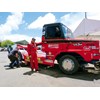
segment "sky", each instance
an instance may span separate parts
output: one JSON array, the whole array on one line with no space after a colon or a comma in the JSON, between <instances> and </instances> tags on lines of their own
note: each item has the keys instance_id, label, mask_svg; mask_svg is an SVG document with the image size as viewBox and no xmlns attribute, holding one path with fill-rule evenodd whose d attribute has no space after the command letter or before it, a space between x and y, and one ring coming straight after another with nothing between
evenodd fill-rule
<instances>
[{"instance_id":1,"label":"sky","mask_svg":"<svg viewBox=\"0 0 100 100\"><path fill-rule=\"evenodd\" d=\"M28 41L29 43L32 37L36 38L36 42L40 42L41 40L42 33L42 29L43 25L49 23L60 22L64 24L72 30L73 33L74 31L82 20L85 18L85 13L83 12L0 12L0 40L2 40L11 39L9 40L16 42L14 41L24 40L24 39ZM96 12L95 13L87 12L87 18L92 19L100 20L100 13Z\"/></svg>"}]
</instances>

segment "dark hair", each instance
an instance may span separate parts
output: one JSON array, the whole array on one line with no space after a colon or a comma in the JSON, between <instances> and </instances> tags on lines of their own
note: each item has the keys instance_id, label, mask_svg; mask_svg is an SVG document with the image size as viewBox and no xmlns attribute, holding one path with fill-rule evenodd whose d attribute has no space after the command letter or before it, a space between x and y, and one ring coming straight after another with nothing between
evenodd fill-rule
<instances>
[{"instance_id":1,"label":"dark hair","mask_svg":"<svg viewBox=\"0 0 100 100\"><path fill-rule=\"evenodd\" d=\"M31 39L35 41L37 39L33 38Z\"/></svg>"}]
</instances>

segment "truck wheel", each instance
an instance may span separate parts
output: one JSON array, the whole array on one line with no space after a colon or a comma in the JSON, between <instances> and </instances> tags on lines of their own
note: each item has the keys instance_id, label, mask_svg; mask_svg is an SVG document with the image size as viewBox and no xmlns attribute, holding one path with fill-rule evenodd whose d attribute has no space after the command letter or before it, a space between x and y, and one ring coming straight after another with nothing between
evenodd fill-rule
<instances>
[{"instance_id":1,"label":"truck wheel","mask_svg":"<svg viewBox=\"0 0 100 100\"><path fill-rule=\"evenodd\" d=\"M62 56L59 61L59 66L62 71L66 74L72 74L78 71L80 65L79 64L75 57L74 57L70 55L64 55L66 56Z\"/></svg>"}]
</instances>

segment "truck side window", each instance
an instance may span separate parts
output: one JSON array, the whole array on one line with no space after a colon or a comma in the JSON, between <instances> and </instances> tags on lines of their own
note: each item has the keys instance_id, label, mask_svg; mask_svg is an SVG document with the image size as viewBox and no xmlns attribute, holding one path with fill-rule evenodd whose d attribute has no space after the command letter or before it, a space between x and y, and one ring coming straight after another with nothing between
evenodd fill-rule
<instances>
[{"instance_id":1,"label":"truck side window","mask_svg":"<svg viewBox=\"0 0 100 100\"><path fill-rule=\"evenodd\" d=\"M47 32L46 30L47 38L54 38L55 36L55 31L54 27L50 26L52 27L47 27Z\"/></svg>"},{"instance_id":2,"label":"truck side window","mask_svg":"<svg viewBox=\"0 0 100 100\"><path fill-rule=\"evenodd\" d=\"M71 30L67 27L63 25L62 28L64 35L65 38L73 38L73 35Z\"/></svg>"},{"instance_id":3,"label":"truck side window","mask_svg":"<svg viewBox=\"0 0 100 100\"><path fill-rule=\"evenodd\" d=\"M45 35L45 27L43 27L42 34L43 35Z\"/></svg>"},{"instance_id":4,"label":"truck side window","mask_svg":"<svg viewBox=\"0 0 100 100\"><path fill-rule=\"evenodd\" d=\"M55 38L60 38L61 36L60 28L57 26L49 26L51 27L47 27L45 36L46 36L47 39L49 39L52 38L50 39Z\"/></svg>"}]
</instances>

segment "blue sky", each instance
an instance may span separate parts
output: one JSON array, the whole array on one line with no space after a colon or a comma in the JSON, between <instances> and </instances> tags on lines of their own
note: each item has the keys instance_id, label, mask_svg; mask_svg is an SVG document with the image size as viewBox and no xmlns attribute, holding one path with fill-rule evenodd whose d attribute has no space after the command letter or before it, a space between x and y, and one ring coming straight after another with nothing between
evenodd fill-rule
<instances>
[{"instance_id":1,"label":"blue sky","mask_svg":"<svg viewBox=\"0 0 100 100\"><path fill-rule=\"evenodd\" d=\"M32 37L35 37L37 42L40 41L41 41L42 30L42 26L47 23L61 22L67 26L68 26L73 32L82 20L83 20L84 16L84 12L0 12L0 40L11 39L9 40L16 41L26 39L28 41L30 41ZM93 13L88 12L87 15L88 18L93 19L98 19L99 21L100 17L100 13L95 13L91 12Z\"/></svg>"}]
</instances>

